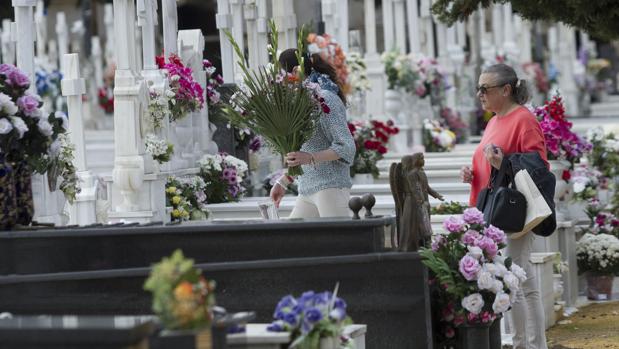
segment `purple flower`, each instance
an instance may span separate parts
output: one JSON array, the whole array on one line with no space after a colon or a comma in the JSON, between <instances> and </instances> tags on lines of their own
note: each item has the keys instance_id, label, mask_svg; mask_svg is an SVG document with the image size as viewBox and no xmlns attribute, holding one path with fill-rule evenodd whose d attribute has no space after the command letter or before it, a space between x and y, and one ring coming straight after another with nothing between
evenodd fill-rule
<instances>
[{"instance_id":1,"label":"purple flower","mask_svg":"<svg viewBox=\"0 0 619 349\"><path fill-rule=\"evenodd\" d=\"M489 225L489 226L485 228L483 232L485 236L490 238L497 244L505 244L506 242L506 236L504 232L500 229L492 225Z\"/></svg>"},{"instance_id":2,"label":"purple flower","mask_svg":"<svg viewBox=\"0 0 619 349\"><path fill-rule=\"evenodd\" d=\"M450 216L444 221L443 225L446 230L452 233L456 233L462 231L465 225L464 221L461 217L457 216Z\"/></svg>"},{"instance_id":3,"label":"purple flower","mask_svg":"<svg viewBox=\"0 0 619 349\"><path fill-rule=\"evenodd\" d=\"M431 248L433 251L437 251L445 242L445 238L441 235L437 235L434 239L431 244Z\"/></svg>"},{"instance_id":4,"label":"purple flower","mask_svg":"<svg viewBox=\"0 0 619 349\"><path fill-rule=\"evenodd\" d=\"M299 316L293 313L287 313L283 315L283 321L293 327L299 326L298 325L300 320Z\"/></svg>"},{"instance_id":5,"label":"purple flower","mask_svg":"<svg viewBox=\"0 0 619 349\"><path fill-rule=\"evenodd\" d=\"M475 245L476 240L478 240L481 236L479 232L475 230L467 230L469 231L465 232L461 239L461 240L464 244L471 245Z\"/></svg>"},{"instance_id":6,"label":"purple flower","mask_svg":"<svg viewBox=\"0 0 619 349\"><path fill-rule=\"evenodd\" d=\"M481 268L480 264L476 259L470 256L466 255L459 261L459 270L466 280L471 281L476 279L477 274Z\"/></svg>"},{"instance_id":7,"label":"purple flower","mask_svg":"<svg viewBox=\"0 0 619 349\"><path fill-rule=\"evenodd\" d=\"M285 330L285 323L281 320L277 320L272 323L267 327L267 331L272 332L284 332Z\"/></svg>"},{"instance_id":8,"label":"purple flower","mask_svg":"<svg viewBox=\"0 0 619 349\"><path fill-rule=\"evenodd\" d=\"M484 217L483 213L476 208L471 208L465 209L462 216L464 221L469 224L478 224L483 225L484 223Z\"/></svg>"},{"instance_id":9,"label":"purple flower","mask_svg":"<svg viewBox=\"0 0 619 349\"><path fill-rule=\"evenodd\" d=\"M258 136L254 136L250 142L249 146L249 150L253 152L255 152L259 151L262 146L262 139Z\"/></svg>"},{"instance_id":10,"label":"purple flower","mask_svg":"<svg viewBox=\"0 0 619 349\"><path fill-rule=\"evenodd\" d=\"M17 69L15 69L8 74L8 78L11 85L18 87L25 88L29 87L30 83L28 76L24 74L24 73Z\"/></svg>"},{"instance_id":11,"label":"purple flower","mask_svg":"<svg viewBox=\"0 0 619 349\"><path fill-rule=\"evenodd\" d=\"M30 95L24 95L17 100L17 105L22 112L27 116L31 116L35 115L38 109L39 104L39 100L34 96Z\"/></svg>"},{"instance_id":12,"label":"purple flower","mask_svg":"<svg viewBox=\"0 0 619 349\"><path fill-rule=\"evenodd\" d=\"M498 252L498 247L494 240L489 237L485 236L478 239L475 243L475 245L485 251L491 259L495 257Z\"/></svg>"},{"instance_id":13,"label":"purple flower","mask_svg":"<svg viewBox=\"0 0 619 349\"><path fill-rule=\"evenodd\" d=\"M343 320L345 318L346 314L344 310L339 308L334 308L329 314L329 319L333 320L334 321L339 322Z\"/></svg>"},{"instance_id":14,"label":"purple flower","mask_svg":"<svg viewBox=\"0 0 619 349\"><path fill-rule=\"evenodd\" d=\"M0 74L2 74L8 77L9 74L15 70L16 70L16 67L12 65L8 64L0 64Z\"/></svg>"},{"instance_id":15,"label":"purple flower","mask_svg":"<svg viewBox=\"0 0 619 349\"><path fill-rule=\"evenodd\" d=\"M310 323L311 324L313 324L319 322L323 317L322 312L318 309L314 307L313 308L307 309L304 314L304 319Z\"/></svg>"}]
</instances>

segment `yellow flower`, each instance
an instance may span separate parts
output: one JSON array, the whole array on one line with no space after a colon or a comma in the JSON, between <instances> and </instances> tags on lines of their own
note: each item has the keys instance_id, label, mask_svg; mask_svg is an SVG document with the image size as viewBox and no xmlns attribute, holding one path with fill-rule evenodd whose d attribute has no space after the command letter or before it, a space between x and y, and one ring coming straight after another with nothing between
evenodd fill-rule
<instances>
[{"instance_id":1,"label":"yellow flower","mask_svg":"<svg viewBox=\"0 0 619 349\"><path fill-rule=\"evenodd\" d=\"M172 198L172 202L174 205L178 205L181 201L182 198L179 196L175 196Z\"/></svg>"},{"instance_id":2,"label":"yellow flower","mask_svg":"<svg viewBox=\"0 0 619 349\"><path fill-rule=\"evenodd\" d=\"M166 190L166 192L170 194L174 194L176 192L177 188L173 186L172 187L168 187Z\"/></svg>"},{"instance_id":3,"label":"yellow flower","mask_svg":"<svg viewBox=\"0 0 619 349\"><path fill-rule=\"evenodd\" d=\"M184 218L190 217L189 216L189 212L184 210L184 211L181 212L181 216Z\"/></svg>"},{"instance_id":4,"label":"yellow flower","mask_svg":"<svg viewBox=\"0 0 619 349\"><path fill-rule=\"evenodd\" d=\"M174 209L171 214L173 214L171 215L175 218L179 218L181 216L181 212L177 209Z\"/></svg>"},{"instance_id":5,"label":"yellow flower","mask_svg":"<svg viewBox=\"0 0 619 349\"><path fill-rule=\"evenodd\" d=\"M184 281L177 285L177 286L174 291L175 298L180 301L183 301L190 300L194 297L193 292L193 286L190 282L186 281Z\"/></svg>"}]
</instances>

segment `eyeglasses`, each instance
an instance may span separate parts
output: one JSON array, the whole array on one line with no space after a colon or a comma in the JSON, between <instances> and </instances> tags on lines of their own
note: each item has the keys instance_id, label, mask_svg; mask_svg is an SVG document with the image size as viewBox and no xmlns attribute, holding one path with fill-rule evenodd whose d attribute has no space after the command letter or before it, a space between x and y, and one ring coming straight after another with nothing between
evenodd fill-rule
<instances>
[{"instance_id":1,"label":"eyeglasses","mask_svg":"<svg viewBox=\"0 0 619 349\"><path fill-rule=\"evenodd\" d=\"M488 90L492 88L501 87L505 85L506 84L502 84L500 85L490 86L480 85L482 86L477 86L477 89L476 87L477 92L483 94L483 95L487 94Z\"/></svg>"}]
</instances>

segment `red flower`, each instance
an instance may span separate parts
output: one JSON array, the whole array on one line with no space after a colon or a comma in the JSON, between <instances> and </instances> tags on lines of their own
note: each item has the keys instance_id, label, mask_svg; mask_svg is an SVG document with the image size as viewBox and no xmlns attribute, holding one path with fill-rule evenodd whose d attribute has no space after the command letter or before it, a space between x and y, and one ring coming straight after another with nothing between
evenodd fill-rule
<instances>
[{"instance_id":1,"label":"red flower","mask_svg":"<svg viewBox=\"0 0 619 349\"><path fill-rule=\"evenodd\" d=\"M447 327L445 331L445 336L448 338L453 338L455 335L455 330L451 327Z\"/></svg>"},{"instance_id":2,"label":"red flower","mask_svg":"<svg viewBox=\"0 0 619 349\"><path fill-rule=\"evenodd\" d=\"M352 135L354 135L356 130L356 126L354 124L350 123L348 123L348 127L351 134Z\"/></svg>"},{"instance_id":3,"label":"red flower","mask_svg":"<svg viewBox=\"0 0 619 349\"><path fill-rule=\"evenodd\" d=\"M385 154L387 152L387 148L382 145L379 145L377 150L379 150L377 151L381 154Z\"/></svg>"},{"instance_id":4,"label":"red flower","mask_svg":"<svg viewBox=\"0 0 619 349\"><path fill-rule=\"evenodd\" d=\"M330 109L327 104L322 104L322 111L326 114L330 113Z\"/></svg>"},{"instance_id":5,"label":"red flower","mask_svg":"<svg viewBox=\"0 0 619 349\"><path fill-rule=\"evenodd\" d=\"M568 170L564 170L562 174L562 179L567 182L571 179L571 172Z\"/></svg>"},{"instance_id":6,"label":"red flower","mask_svg":"<svg viewBox=\"0 0 619 349\"><path fill-rule=\"evenodd\" d=\"M164 67L165 63L165 59L163 55L159 56L156 56L155 61L156 59L156 63L158 67L158 68L162 69Z\"/></svg>"},{"instance_id":7,"label":"red flower","mask_svg":"<svg viewBox=\"0 0 619 349\"><path fill-rule=\"evenodd\" d=\"M371 140L366 140L364 143L364 147L369 150L373 150L377 148L376 142L370 141Z\"/></svg>"}]
</instances>

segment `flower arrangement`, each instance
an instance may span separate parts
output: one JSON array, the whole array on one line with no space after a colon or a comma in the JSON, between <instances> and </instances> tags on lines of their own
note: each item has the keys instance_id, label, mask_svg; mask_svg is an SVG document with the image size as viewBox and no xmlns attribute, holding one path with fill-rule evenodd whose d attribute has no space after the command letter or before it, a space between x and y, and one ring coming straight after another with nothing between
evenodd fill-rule
<instances>
[{"instance_id":1,"label":"flower arrangement","mask_svg":"<svg viewBox=\"0 0 619 349\"><path fill-rule=\"evenodd\" d=\"M436 215L445 215L449 214L451 215L462 214L467 207L467 206L463 205L458 202L454 201L448 202L442 202L436 206L431 208L431 214Z\"/></svg>"},{"instance_id":2,"label":"flower arrangement","mask_svg":"<svg viewBox=\"0 0 619 349\"><path fill-rule=\"evenodd\" d=\"M42 104L40 96L27 93L30 83L29 77L13 65L5 64L0 64L0 148L8 161L14 162L23 161L27 163L29 168L40 174L49 172L50 188L55 191L57 177L62 175L61 187L69 199L73 200L79 190L75 169L72 165L73 149L67 137L60 137L68 131L68 120L66 114L60 111L51 113L47 115L41 110Z\"/></svg>"},{"instance_id":3,"label":"flower arrangement","mask_svg":"<svg viewBox=\"0 0 619 349\"><path fill-rule=\"evenodd\" d=\"M423 125L423 144L427 152L444 152L451 151L455 145L456 141L456 135L450 130L442 125L439 121L435 120L425 119Z\"/></svg>"},{"instance_id":4,"label":"flower arrangement","mask_svg":"<svg viewBox=\"0 0 619 349\"><path fill-rule=\"evenodd\" d=\"M356 147L356 151L353 163L351 167L351 176L360 173L370 173L374 178L378 178L379 174L379 170L377 166L377 162L382 159L387 150L387 145L391 136L396 134L400 131L391 120L384 122L374 120L370 121L356 121L348 123L349 129L354 139Z\"/></svg>"},{"instance_id":5,"label":"flower arrangement","mask_svg":"<svg viewBox=\"0 0 619 349\"><path fill-rule=\"evenodd\" d=\"M152 309L166 328L171 330L208 328L213 318L212 309L215 304L215 282L207 280L201 275L201 271L195 268L193 260L185 258L181 250L177 250L169 257L165 257L158 263L153 266L149 276L144 285L144 289L152 293L153 298Z\"/></svg>"},{"instance_id":6,"label":"flower arrangement","mask_svg":"<svg viewBox=\"0 0 619 349\"><path fill-rule=\"evenodd\" d=\"M619 138L612 133L606 135L601 127L588 129L586 140L592 144L592 148L588 156L589 163L600 170L605 178L613 178L619 175Z\"/></svg>"},{"instance_id":7,"label":"flower arrangement","mask_svg":"<svg viewBox=\"0 0 619 349\"><path fill-rule=\"evenodd\" d=\"M552 160L566 160L573 164L579 161L580 158L591 150L592 145L570 130L573 124L566 120L565 110L561 96L557 94L543 106L535 108L533 112L537 117L543 132L548 153L548 158Z\"/></svg>"},{"instance_id":8,"label":"flower arrangement","mask_svg":"<svg viewBox=\"0 0 619 349\"><path fill-rule=\"evenodd\" d=\"M360 53L354 52L350 52L346 57L346 63L348 67L349 73L348 78L348 82L353 92L363 92L367 91L371 89L369 81L367 75L367 67L364 59Z\"/></svg>"},{"instance_id":9,"label":"flower arrangement","mask_svg":"<svg viewBox=\"0 0 619 349\"><path fill-rule=\"evenodd\" d=\"M207 76L207 82L206 91L208 99L207 100L209 108L220 103L221 101L221 96L217 89L224 83L223 79L220 74L216 74L216 68L209 60L205 59L203 61L203 66L206 72Z\"/></svg>"},{"instance_id":10,"label":"flower arrangement","mask_svg":"<svg viewBox=\"0 0 619 349\"><path fill-rule=\"evenodd\" d=\"M573 184L573 200L578 201L586 201L597 197L597 189L602 175L601 172L587 165L579 165L573 169L570 179Z\"/></svg>"},{"instance_id":11,"label":"flower arrangement","mask_svg":"<svg viewBox=\"0 0 619 349\"><path fill-rule=\"evenodd\" d=\"M321 57L331 64L335 70L339 80L342 85L342 90L346 95L351 91L351 87L349 83L349 68L347 65L347 57L341 46L328 34L319 35L315 33L309 33L307 36L307 49L310 54L319 53Z\"/></svg>"},{"instance_id":12,"label":"flower arrangement","mask_svg":"<svg viewBox=\"0 0 619 349\"><path fill-rule=\"evenodd\" d=\"M577 257L577 262L580 273L589 272L600 275L619 275L619 239L613 235L605 234L599 234L585 233L577 243L576 249Z\"/></svg>"},{"instance_id":13,"label":"flower arrangement","mask_svg":"<svg viewBox=\"0 0 619 349\"><path fill-rule=\"evenodd\" d=\"M327 291L319 293L309 291L304 293L298 298L288 295L282 298L277 305L274 312L274 321L266 330L276 332L291 331L293 340L291 348L309 349L320 348L320 338L339 338L340 342L338 348L346 348L353 344L350 339L342 336L343 327L353 322L346 314L347 305L344 300Z\"/></svg>"},{"instance_id":14,"label":"flower arrangement","mask_svg":"<svg viewBox=\"0 0 619 349\"><path fill-rule=\"evenodd\" d=\"M535 82L535 86L538 92L545 95L550 89L550 85L548 80L540 64L536 62L529 62L522 65L522 68L529 80L533 81Z\"/></svg>"},{"instance_id":15,"label":"flower arrangement","mask_svg":"<svg viewBox=\"0 0 619 349\"><path fill-rule=\"evenodd\" d=\"M114 86L114 81L116 66L112 63L107 67L105 71L104 76L103 86L99 87L97 92L98 100L99 107L107 114L113 114L114 110L114 96L113 92Z\"/></svg>"},{"instance_id":16,"label":"flower arrangement","mask_svg":"<svg viewBox=\"0 0 619 349\"><path fill-rule=\"evenodd\" d=\"M149 95L148 114L150 118L149 121L154 130L160 129L163 125L164 119L172 120L173 116L169 106L176 103L175 96L176 94L167 86L165 86L163 91L158 91L153 88L150 88Z\"/></svg>"},{"instance_id":17,"label":"flower arrangement","mask_svg":"<svg viewBox=\"0 0 619 349\"><path fill-rule=\"evenodd\" d=\"M390 51L386 51L380 56L385 67L385 73L387 77L388 88L393 90L395 89L402 88L409 92L415 91L415 83L418 79L418 77L413 70L410 58L408 56L401 54L395 50Z\"/></svg>"},{"instance_id":18,"label":"flower arrangement","mask_svg":"<svg viewBox=\"0 0 619 349\"><path fill-rule=\"evenodd\" d=\"M176 121L185 117L188 113L200 110L204 104L204 91L200 85L194 79L192 75L192 69L185 66L177 55L171 54L168 58L168 62L165 62L165 56L157 56L156 61L159 68L165 70L169 80L170 88L174 93L174 97L170 101L169 106L171 114L171 121Z\"/></svg>"},{"instance_id":19,"label":"flower arrangement","mask_svg":"<svg viewBox=\"0 0 619 349\"><path fill-rule=\"evenodd\" d=\"M248 165L244 161L225 153L221 153L214 155L206 154L198 161L199 167L199 176L203 179L206 184L206 194L209 204L238 201L246 190L242 184L243 178L247 175Z\"/></svg>"},{"instance_id":20,"label":"flower arrangement","mask_svg":"<svg viewBox=\"0 0 619 349\"><path fill-rule=\"evenodd\" d=\"M207 207L207 186L204 180L200 176L182 177L171 177L167 177L166 186L166 193L167 205L172 208L171 216L172 220L203 220L209 217L209 213Z\"/></svg>"},{"instance_id":21,"label":"flower arrangement","mask_svg":"<svg viewBox=\"0 0 619 349\"><path fill-rule=\"evenodd\" d=\"M466 131L468 130L468 126L461 116L460 113L448 107L443 107L440 111L440 116L451 131L455 134L456 138L456 143L461 143L465 141L466 135Z\"/></svg>"},{"instance_id":22,"label":"flower arrangement","mask_svg":"<svg viewBox=\"0 0 619 349\"><path fill-rule=\"evenodd\" d=\"M160 139L160 138L153 134L148 134L145 138L145 152L150 154L154 160L161 164L170 161L172 155L174 151L174 147L172 143L168 142L164 139Z\"/></svg>"},{"instance_id":23,"label":"flower arrangement","mask_svg":"<svg viewBox=\"0 0 619 349\"><path fill-rule=\"evenodd\" d=\"M513 296L520 288L520 284L526 280L526 273L522 268L503 256L500 251L505 246L506 236L503 231L493 226L484 227L483 213L475 208L469 208L464 211L462 216L450 216L444 223L447 234L435 235L431 248L421 248L422 261L430 270L435 285L433 299L439 306L442 332L447 341L455 336L454 328L464 324L491 323L497 316L502 314L511 307Z\"/></svg>"},{"instance_id":24,"label":"flower arrangement","mask_svg":"<svg viewBox=\"0 0 619 349\"><path fill-rule=\"evenodd\" d=\"M440 105L442 101L445 97L444 93L449 87L447 83L446 76L444 69L435 58L422 57L416 60L416 68L414 68L419 77L419 81L416 83L415 90L416 95L421 98L425 98L427 96L431 96L432 100L435 101L435 104Z\"/></svg>"},{"instance_id":25,"label":"flower arrangement","mask_svg":"<svg viewBox=\"0 0 619 349\"><path fill-rule=\"evenodd\" d=\"M304 39L298 40L297 59L300 63L298 75L287 74L281 68L277 58L278 40L277 29L273 20L269 24L271 31L270 44L268 48L272 60L271 64L256 71L251 71L245 62L243 53L228 31L226 33L235 50L236 54L239 58L239 65L243 73L243 83L238 91L234 93L230 99L230 103L224 107L224 112L234 126L244 129L250 129L261 137L273 149L281 155L294 151L298 151L301 147L313 134L320 116L330 112L329 106L325 103L319 84L306 80L303 65ZM295 176L304 174L300 165L288 169L288 175Z\"/></svg>"}]
</instances>

